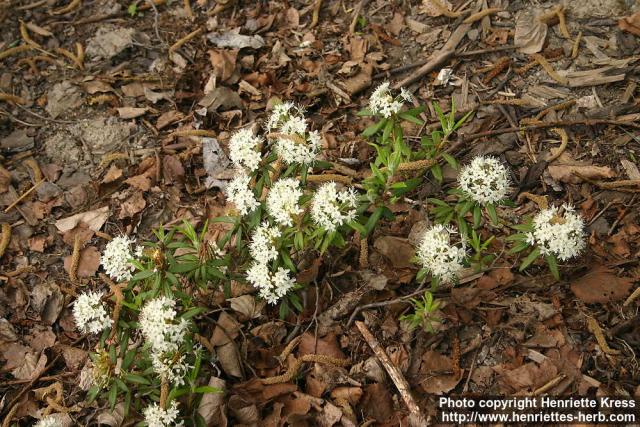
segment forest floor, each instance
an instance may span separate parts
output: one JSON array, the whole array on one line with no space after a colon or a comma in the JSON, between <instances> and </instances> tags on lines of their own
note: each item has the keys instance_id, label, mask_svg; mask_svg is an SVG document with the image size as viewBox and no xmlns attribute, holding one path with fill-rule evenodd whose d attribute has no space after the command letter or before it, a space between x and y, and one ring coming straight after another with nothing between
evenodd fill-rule
<instances>
[{"instance_id":1,"label":"forest floor","mask_svg":"<svg viewBox=\"0 0 640 427\"><path fill-rule=\"evenodd\" d=\"M582 256L561 264L561 280L556 280L542 261L519 273L520 256L505 251L506 224L484 231L497 237L487 251L500 257L481 271L469 269L458 285L435 293L442 305L435 331L409 330L398 319L412 309L409 299L422 293L412 261L416 238L430 220L428 199L455 185L457 171L443 164L442 182L427 173L420 187L391 207L396 218L377 227L362 246L356 237L314 262L313 278L301 293L304 311L280 318L276 307L237 298L254 293L250 287L235 287L232 302L217 288L207 295L210 323L201 330L212 352L230 344L236 350L218 353L217 385L225 389L224 399L210 401L204 414L208 425L407 425L412 400L425 418L435 419L440 395L615 395L639 398L640 301L631 296L640 277L640 231L637 194L640 190L640 106L637 95L640 60L640 6L629 1L387 0L260 1L224 0L161 1L0 1L0 222L11 224L10 239L0 261L0 408L2 427L31 425L45 413L67 411L75 425L131 425L142 418L133 412L126 419L99 400L87 405L78 378L96 339L78 332L70 309L78 291L107 287L100 277L100 255L109 237L127 233L139 241L152 240L152 229L189 221L196 227L229 211L222 188L232 175L226 149L231 133L242 126L262 123L276 99L297 102L323 137L322 159L335 165L325 172L342 175L357 185L365 177L375 153L362 133L372 119L356 116L382 81L403 84L426 109L420 116L427 124L406 128L407 139L416 141L439 126L433 102L445 111L474 112L451 138L452 154L463 165L476 155L498 156L512 171L511 218L535 214L542 194L553 204L572 203L587 224L588 244ZM322 354L351 361L349 368L307 362L295 378L265 386L255 378L277 376L304 354ZM90 230L81 252L76 281L69 277L75 234L80 226ZM386 371L394 366L411 388L401 392ZM294 339L297 346L283 364L277 358ZM421 73L424 63L440 54L440 60ZM377 343L389 360L371 350ZM359 263L364 247L369 257Z\"/></svg>"}]
</instances>

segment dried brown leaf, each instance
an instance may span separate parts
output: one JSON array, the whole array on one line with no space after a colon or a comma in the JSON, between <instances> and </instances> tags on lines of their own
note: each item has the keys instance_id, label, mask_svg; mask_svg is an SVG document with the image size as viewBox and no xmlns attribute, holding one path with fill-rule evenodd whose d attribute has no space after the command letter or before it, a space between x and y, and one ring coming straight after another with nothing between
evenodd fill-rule
<instances>
[{"instance_id":1,"label":"dried brown leaf","mask_svg":"<svg viewBox=\"0 0 640 427\"><path fill-rule=\"evenodd\" d=\"M518 47L518 51L528 54L536 53L541 51L545 42L548 30L547 24L540 21L538 18L540 11L530 8L524 8L517 17L515 30L514 43Z\"/></svg>"},{"instance_id":2,"label":"dried brown leaf","mask_svg":"<svg viewBox=\"0 0 640 427\"><path fill-rule=\"evenodd\" d=\"M596 266L588 273L571 284L571 289L575 296L586 303L606 303L618 301L623 299L629 294L632 284L632 280L623 277L619 277L614 274L606 266Z\"/></svg>"},{"instance_id":3,"label":"dried brown leaf","mask_svg":"<svg viewBox=\"0 0 640 427\"><path fill-rule=\"evenodd\" d=\"M94 276L100 265L100 253L96 247L90 246L81 250L80 255L80 259L77 271L77 277L90 277ZM64 258L64 268L67 273L69 273L72 262L72 256L68 256Z\"/></svg>"},{"instance_id":4,"label":"dried brown leaf","mask_svg":"<svg viewBox=\"0 0 640 427\"><path fill-rule=\"evenodd\" d=\"M77 214L69 217L58 220L55 224L57 229L62 233L64 233L76 227L80 222L84 222L92 231L99 231L109 217L109 207L107 206L94 210Z\"/></svg>"}]
</instances>

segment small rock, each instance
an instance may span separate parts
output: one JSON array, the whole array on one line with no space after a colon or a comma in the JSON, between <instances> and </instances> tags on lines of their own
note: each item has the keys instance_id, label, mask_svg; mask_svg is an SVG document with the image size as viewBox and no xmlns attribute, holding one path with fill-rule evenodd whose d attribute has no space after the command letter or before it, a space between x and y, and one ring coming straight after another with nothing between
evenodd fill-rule
<instances>
[{"instance_id":1,"label":"small rock","mask_svg":"<svg viewBox=\"0 0 640 427\"><path fill-rule=\"evenodd\" d=\"M470 40L474 41L478 39L479 33L479 32L476 28L472 29L467 32L467 36Z\"/></svg>"},{"instance_id":2,"label":"small rock","mask_svg":"<svg viewBox=\"0 0 640 427\"><path fill-rule=\"evenodd\" d=\"M97 30L96 35L87 41L86 55L91 58L97 58L110 59L132 45L133 39L135 32L134 28L120 28L113 26L103 26Z\"/></svg>"}]
</instances>

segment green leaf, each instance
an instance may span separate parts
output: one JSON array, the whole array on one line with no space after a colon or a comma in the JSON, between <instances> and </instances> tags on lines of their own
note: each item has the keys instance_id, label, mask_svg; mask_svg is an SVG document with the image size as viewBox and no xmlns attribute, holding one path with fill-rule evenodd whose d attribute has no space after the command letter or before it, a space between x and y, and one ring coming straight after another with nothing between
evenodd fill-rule
<instances>
[{"instance_id":1,"label":"green leaf","mask_svg":"<svg viewBox=\"0 0 640 427\"><path fill-rule=\"evenodd\" d=\"M360 223L355 221L352 221L348 223L349 227L350 227L355 231L356 231L362 235L362 236L366 235L367 232L365 227L361 224Z\"/></svg>"},{"instance_id":2,"label":"green leaf","mask_svg":"<svg viewBox=\"0 0 640 427\"><path fill-rule=\"evenodd\" d=\"M210 220L213 223L225 223L234 224L237 222L238 218L239 217L222 216L221 217L217 217Z\"/></svg>"},{"instance_id":3,"label":"green leaf","mask_svg":"<svg viewBox=\"0 0 640 427\"><path fill-rule=\"evenodd\" d=\"M511 226L511 228L512 228L519 231L524 231L528 232L533 231L533 224L531 223L525 223L523 224L516 224Z\"/></svg>"},{"instance_id":4,"label":"green leaf","mask_svg":"<svg viewBox=\"0 0 640 427\"><path fill-rule=\"evenodd\" d=\"M547 255L546 254L545 259L549 267L550 271L556 280L560 280L560 275L556 257L553 255Z\"/></svg>"},{"instance_id":5,"label":"green leaf","mask_svg":"<svg viewBox=\"0 0 640 427\"><path fill-rule=\"evenodd\" d=\"M195 393L203 393L201 394L210 393L222 393L223 391L224 390L215 387L209 386L198 386L200 387L196 387L193 391Z\"/></svg>"},{"instance_id":6,"label":"green leaf","mask_svg":"<svg viewBox=\"0 0 640 427\"><path fill-rule=\"evenodd\" d=\"M296 294L290 294L288 298L292 305L300 312L302 312L304 309L299 298Z\"/></svg>"},{"instance_id":7,"label":"green leaf","mask_svg":"<svg viewBox=\"0 0 640 427\"><path fill-rule=\"evenodd\" d=\"M138 281L143 280L152 276L156 273L152 270L143 270L134 275L131 280L134 281Z\"/></svg>"},{"instance_id":8,"label":"green leaf","mask_svg":"<svg viewBox=\"0 0 640 427\"><path fill-rule=\"evenodd\" d=\"M443 180L443 173L441 168L439 164L435 164L431 167L431 171L433 175L438 182L442 182Z\"/></svg>"},{"instance_id":9,"label":"green leaf","mask_svg":"<svg viewBox=\"0 0 640 427\"><path fill-rule=\"evenodd\" d=\"M138 10L137 4L134 2L129 5L127 10L129 15L133 18L136 14Z\"/></svg>"},{"instance_id":10,"label":"green leaf","mask_svg":"<svg viewBox=\"0 0 640 427\"><path fill-rule=\"evenodd\" d=\"M452 168L457 170L459 167L459 165L457 161L454 157L447 153L441 153L441 155L445 160Z\"/></svg>"},{"instance_id":11,"label":"green leaf","mask_svg":"<svg viewBox=\"0 0 640 427\"><path fill-rule=\"evenodd\" d=\"M365 225L366 232L365 235L369 235L377 223L381 216L384 210L384 208L382 207L378 207L372 214Z\"/></svg>"},{"instance_id":12,"label":"green leaf","mask_svg":"<svg viewBox=\"0 0 640 427\"><path fill-rule=\"evenodd\" d=\"M507 253L510 254L515 254L520 252L528 248L529 248L529 244L524 241L522 241L510 249Z\"/></svg>"},{"instance_id":13,"label":"green leaf","mask_svg":"<svg viewBox=\"0 0 640 427\"><path fill-rule=\"evenodd\" d=\"M380 131L386 124L387 123L387 119L383 119L378 122L368 127L363 131L362 135L365 137L370 137L374 135Z\"/></svg>"},{"instance_id":14,"label":"green leaf","mask_svg":"<svg viewBox=\"0 0 640 427\"><path fill-rule=\"evenodd\" d=\"M180 316L182 318L186 320L190 319L206 311L204 308L200 307L193 307Z\"/></svg>"},{"instance_id":15,"label":"green leaf","mask_svg":"<svg viewBox=\"0 0 640 427\"><path fill-rule=\"evenodd\" d=\"M480 225L481 219L482 213L481 215L481 210L480 206L476 204L474 207L473 212L474 227L476 228Z\"/></svg>"},{"instance_id":16,"label":"green leaf","mask_svg":"<svg viewBox=\"0 0 640 427\"><path fill-rule=\"evenodd\" d=\"M111 410L113 410L115 406L116 402L117 396L118 387L114 384L109 391L108 396L108 402Z\"/></svg>"},{"instance_id":17,"label":"green leaf","mask_svg":"<svg viewBox=\"0 0 640 427\"><path fill-rule=\"evenodd\" d=\"M363 109L356 113L357 116L372 116L373 114L370 109L366 108Z\"/></svg>"},{"instance_id":18,"label":"green leaf","mask_svg":"<svg viewBox=\"0 0 640 427\"><path fill-rule=\"evenodd\" d=\"M539 257L541 253L539 248L536 247L522 262L519 268L519 272L524 270L530 265Z\"/></svg>"},{"instance_id":19,"label":"green leaf","mask_svg":"<svg viewBox=\"0 0 640 427\"><path fill-rule=\"evenodd\" d=\"M499 220L495 206L491 203L490 203L486 205L487 212L491 220L493 225L497 225L499 224Z\"/></svg>"},{"instance_id":20,"label":"green leaf","mask_svg":"<svg viewBox=\"0 0 640 427\"><path fill-rule=\"evenodd\" d=\"M387 120L387 122L383 131L382 140L382 144L387 144L390 135L394 127L394 123L393 120Z\"/></svg>"},{"instance_id":21,"label":"green leaf","mask_svg":"<svg viewBox=\"0 0 640 427\"><path fill-rule=\"evenodd\" d=\"M288 253L284 251L281 250L280 253L282 259L285 265L291 272L295 272L297 270Z\"/></svg>"},{"instance_id":22,"label":"green leaf","mask_svg":"<svg viewBox=\"0 0 640 427\"><path fill-rule=\"evenodd\" d=\"M86 397L87 401L87 403L90 403L94 401L98 395L101 390L100 386L94 385L92 386L91 386L88 392Z\"/></svg>"},{"instance_id":23,"label":"green leaf","mask_svg":"<svg viewBox=\"0 0 640 427\"><path fill-rule=\"evenodd\" d=\"M144 377L139 375L128 373L124 373L124 378L127 382L131 383L149 385L152 383ZM135 354L135 349L131 351Z\"/></svg>"},{"instance_id":24,"label":"green leaf","mask_svg":"<svg viewBox=\"0 0 640 427\"><path fill-rule=\"evenodd\" d=\"M420 126L424 124L424 122L420 119L412 115L407 112L402 112L398 114L398 117L402 118L404 120L415 124Z\"/></svg>"}]
</instances>

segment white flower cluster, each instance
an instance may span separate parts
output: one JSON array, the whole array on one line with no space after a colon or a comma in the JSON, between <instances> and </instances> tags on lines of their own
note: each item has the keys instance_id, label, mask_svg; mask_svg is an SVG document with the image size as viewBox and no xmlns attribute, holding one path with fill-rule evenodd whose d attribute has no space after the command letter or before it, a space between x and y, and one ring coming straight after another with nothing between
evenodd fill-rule
<instances>
[{"instance_id":1,"label":"white flower cluster","mask_svg":"<svg viewBox=\"0 0 640 427\"><path fill-rule=\"evenodd\" d=\"M155 403L144 409L143 413L147 427L179 427L183 425L183 422L176 423L176 420L179 414L176 401L172 401L168 409L162 409Z\"/></svg>"},{"instance_id":2,"label":"white flower cluster","mask_svg":"<svg viewBox=\"0 0 640 427\"><path fill-rule=\"evenodd\" d=\"M130 249L134 242L133 240L126 236L122 235L114 238L107 244L101 258L101 263L107 274L112 278L118 281L126 281L131 279L134 268L129 261L135 256Z\"/></svg>"},{"instance_id":3,"label":"white flower cluster","mask_svg":"<svg viewBox=\"0 0 640 427\"><path fill-rule=\"evenodd\" d=\"M73 315L77 326L79 330L86 333L88 332L96 334L111 326L112 321L109 317L105 308L101 301L102 295L101 293L89 291L80 295L76 300L73 307Z\"/></svg>"},{"instance_id":4,"label":"white flower cluster","mask_svg":"<svg viewBox=\"0 0 640 427\"><path fill-rule=\"evenodd\" d=\"M357 194L353 188L349 188L345 190L338 191L335 182L327 182L319 187L313 197L311 205L311 215L316 224L330 232L336 230L336 228L354 219L356 215L357 199Z\"/></svg>"},{"instance_id":5,"label":"white flower cluster","mask_svg":"<svg viewBox=\"0 0 640 427\"><path fill-rule=\"evenodd\" d=\"M583 219L575 212L573 206L563 205L564 214L563 215L557 207L552 207L543 210L536 215L533 221L534 231L527 236L527 242L531 245L536 245L540 250L542 255L552 254L556 256L559 260L564 261L579 255L586 245L584 228L585 226Z\"/></svg>"},{"instance_id":6,"label":"white flower cluster","mask_svg":"<svg viewBox=\"0 0 640 427\"><path fill-rule=\"evenodd\" d=\"M259 290L259 296L271 304L275 304L293 288L295 284L295 279L290 276L291 272L287 269L281 267L273 274L267 265L255 262L247 272L247 279L255 287Z\"/></svg>"},{"instance_id":7,"label":"white flower cluster","mask_svg":"<svg viewBox=\"0 0 640 427\"><path fill-rule=\"evenodd\" d=\"M464 247L460 247L451 243L451 235L456 232L450 228L437 224L432 227L425 232L417 249L417 257L426 269L434 276L446 283L454 280L463 268L463 264L466 254Z\"/></svg>"},{"instance_id":8,"label":"white flower cluster","mask_svg":"<svg viewBox=\"0 0 640 427\"><path fill-rule=\"evenodd\" d=\"M303 193L300 187L300 182L293 178L284 178L275 182L270 189L267 198L266 204L268 213L273 217L276 222L282 225L289 226L293 225L292 217L299 214L303 211L299 204L299 200Z\"/></svg>"},{"instance_id":9,"label":"white flower cluster","mask_svg":"<svg viewBox=\"0 0 640 427\"><path fill-rule=\"evenodd\" d=\"M266 222L256 228L253 234L249 248L250 253L255 261L247 272L247 279L253 286L259 290L259 295L271 304L275 304L281 298L295 285L295 280L290 277L290 271L281 267L273 274L267 264L277 258L278 252L274 241L281 236L280 230L276 227L269 226Z\"/></svg>"},{"instance_id":10,"label":"white flower cluster","mask_svg":"<svg viewBox=\"0 0 640 427\"><path fill-rule=\"evenodd\" d=\"M458 178L460 187L465 194L473 200L481 204L489 204L498 202L504 199L507 195L510 185L507 168L497 159L492 157L477 156L470 164L462 168Z\"/></svg>"},{"instance_id":11,"label":"white flower cluster","mask_svg":"<svg viewBox=\"0 0 640 427\"><path fill-rule=\"evenodd\" d=\"M250 253L255 260L260 264L265 264L277 258L278 252L273 242L281 236L280 230L276 227L271 227L265 222L257 227L252 236L251 242L249 246Z\"/></svg>"},{"instance_id":12,"label":"white flower cluster","mask_svg":"<svg viewBox=\"0 0 640 427\"><path fill-rule=\"evenodd\" d=\"M369 101L369 108L373 114L382 116L388 118L400 111L405 102L412 102L413 96L406 89L402 88L399 96L395 97L391 94L390 86L390 82L384 82L378 86L371 95Z\"/></svg>"},{"instance_id":13,"label":"white flower cluster","mask_svg":"<svg viewBox=\"0 0 640 427\"><path fill-rule=\"evenodd\" d=\"M35 427L62 427L62 424L58 418L52 415L50 415L44 418L43 418L37 422L34 426Z\"/></svg>"},{"instance_id":14,"label":"white flower cluster","mask_svg":"<svg viewBox=\"0 0 640 427\"><path fill-rule=\"evenodd\" d=\"M155 372L160 375L161 378L165 378L171 383L180 386L185 384L184 378L192 367L186 361L186 356L182 355L178 359L174 361L174 357L172 355L152 353L152 365Z\"/></svg>"},{"instance_id":15,"label":"white flower cluster","mask_svg":"<svg viewBox=\"0 0 640 427\"><path fill-rule=\"evenodd\" d=\"M266 123L266 127L268 131L274 130L283 136L275 139L275 150L285 163L289 164L293 163L310 164L315 160L321 148L321 135L316 131L308 131L308 125L301 109L290 102L286 102L275 105L269 118Z\"/></svg>"},{"instance_id":16,"label":"white flower cluster","mask_svg":"<svg viewBox=\"0 0 640 427\"><path fill-rule=\"evenodd\" d=\"M140 327L146 340L151 346L153 353L164 354L164 353L176 351L183 340L189 324L184 318L176 322L177 314L175 308L176 302L166 297L158 297L146 303L142 309L139 318Z\"/></svg>"},{"instance_id":17,"label":"white flower cluster","mask_svg":"<svg viewBox=\"0 0 640 427\"><path fill-rule=\"evenodd\" d=\"M258 207L259 203L256 199L254 194L250 187L250 183L251 177L240 171L229 183L226 189L228 199L233 203L242 216L250 213Z\"/></svg>"},{"instance_id":18,"label":"white flower cluster","mask_svg":"<svg viewBox=\"0 0 640 427\"><path fill-rule=\"evenodd\" d=\"M158 297L145 304L139 317L140 327L145 338L151 347L152 364L155 372L173 384L180 385L184 384L184 377L191 367L185 362L185 355L176 359L175 355L183 341L189 325L188 321L182 318L177 322L177 313L175 309L176 302L166 297Z\"/></svg>"},{"instance_id":19,"label":"white flower cluster","mask_svg":"<svg viewBox=\"0 0 640 427\"><path fill-rule=\"evenodd\" d=\"M261 158L260 147L262 143L262 139L254 135L251 129L241 129L231 136L229 143L230 158L236 167L236 168L252 172L258 169Z\"/></svg>"}]
</instances>

